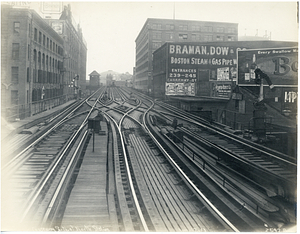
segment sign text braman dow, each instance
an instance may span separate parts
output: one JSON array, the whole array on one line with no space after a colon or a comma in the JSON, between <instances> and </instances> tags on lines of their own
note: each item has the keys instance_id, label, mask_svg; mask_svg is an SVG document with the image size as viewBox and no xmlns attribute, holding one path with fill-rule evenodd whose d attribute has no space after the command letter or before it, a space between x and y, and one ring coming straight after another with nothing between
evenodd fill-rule
<instances>
[{"instance_id":1,"label":"sign text braman dow","mask_svg":"<svg viewBox=\"0 0 300 234\"><path fill-rule=\"evenodd\" d=\"M202 46L186 45L180 46L182 45L170 45L169 49L169 53L172 54L192 54L211 55L225 55L225 56L229 54L229 47L224 47L206 46Z\"/></svg>"}]
</instances>

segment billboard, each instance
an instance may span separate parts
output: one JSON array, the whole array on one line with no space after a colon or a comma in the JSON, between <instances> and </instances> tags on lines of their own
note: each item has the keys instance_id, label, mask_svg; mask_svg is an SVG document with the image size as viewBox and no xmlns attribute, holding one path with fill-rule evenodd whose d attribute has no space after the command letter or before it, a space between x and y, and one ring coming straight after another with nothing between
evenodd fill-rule
<instances>
[{"instance_id":1,"label":"billboard","mask_svg":"<svg viewBox=\"0 0 300 234\"><path fill-rule=\"evenodd\" d=\"M229 97L228 92L232 88L223 82L235 81L237 76L237 50L240 49L237 45L223 43L213 44L193 44L189 43L185 44L181 43L170 43L168 46L168 60L165 91L166 95L210 96L217 97ZM219 91L210 92L213 87L214 87ZM203 72L203 69L209 71L206 76ZM221 89L226 86L226 92L224 88L223 95ZM209 85L210 81L214 83L214 86ZM217 85L218 81L221 84Z\"/></svg>"},{"instance_id":2,"label":"billboard","mask_svg":"<svg viewBox=\"0 0 300 234\"><path fill-rule=\"evenodd\" d=\"M264 48L262 49L258 49L244 50L238 51L238 85L243 86L252 86L257 85L255 79L255 69L259 68L263 72L269 77L273 85L277 86L286 87L294 87L298 85L298 47L287 47L285 48L280 48L268 49Z\"/></svg>"},{"instance_id":3,"label":"billboard","mask_svg":"<svg viewBox=\"0 0 300 234\"><path fill-rule=\"evenodd\" d=\"M52 22L51 24L52 28L56 31L57 34L62 35L63 33L63 25L64 27L63 22L59 22L59 21L57 22Z\"/></svg>"},{"instance_id":4,"label":"billboard","mask_svg":"<svg viewBox=\"0 0 300 234\"><path fill-rule=\"evenodd\" d=\"M211 97L224 98L229 99L231 97L232 87L232 82L219 82L213 81L215 82L211 82L210 85Z\"/></svg>"},{"instance_id":5,"label":"billboard","mask_svg":"<svg viewBox=\"0 0 300 234\"><path fill-rule=\"evenodd\" d=\"M195 82L184 82L186 83L180 82L166 82L166 88L165 86L166 95L180 95L191 96L195 96Z\"/></svg>"}]
</instances>

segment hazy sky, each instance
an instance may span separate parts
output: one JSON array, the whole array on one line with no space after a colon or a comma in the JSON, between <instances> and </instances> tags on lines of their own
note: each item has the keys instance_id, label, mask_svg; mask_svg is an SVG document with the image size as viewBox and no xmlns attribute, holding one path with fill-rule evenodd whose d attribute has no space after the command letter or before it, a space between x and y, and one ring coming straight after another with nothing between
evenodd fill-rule
<instances>
[{"instance_id":1,"label":"hazy sky","mask_svg":"<svg viewBox=\"0 0 300 234\"><path fill-rule=\"evenodd\" d=\"M143 26L147 18L155 18L172 19L175 14L175 19L227 22L239 23L239 36L254 36L258 28L258 36L264 36L266 29L269 36L271 31L272 40L298 41L297 10L297 6L296 1L292 2L277 1L267 2L223 2L225 1L218 2L214 1L210 2L192 1L164 1L166 2L156 1L148 2L140 1L126 2L128 1L110 2L97 1L91 2L64 2L70 4L74 19L80 24L88 47L87 76L94 70L100 72L111 70L123 73L128 72L132 74L133 67L135 66L135 40Z\"/></svg>"}]
</instances>

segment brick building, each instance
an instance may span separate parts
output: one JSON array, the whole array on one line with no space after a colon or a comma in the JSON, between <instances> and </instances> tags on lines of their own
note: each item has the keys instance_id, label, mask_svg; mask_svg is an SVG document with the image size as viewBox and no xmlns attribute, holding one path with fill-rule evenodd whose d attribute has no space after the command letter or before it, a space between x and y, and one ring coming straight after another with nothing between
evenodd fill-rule
<instances>
[{"instance_id":1,"label":"brick building","mask_svg":"<svg viewBox=\"0 0 300 234\"><path fill-rule=\"evenodd\" d=\"M73 27L68 31L67 29L69 24L67 16L57 22L63 22L64 32L68 34L68 39L62 35L57 33L57 28L53 21L47 21L41 17L38 13L29 7L19 8L9 4L2 4L1 9L1 97L1 106L2 116L11 121L28 117L56 106L62 104L71 99L76 97L77 89L70 84L78 77L85 81L86 63L86 45L77 41L83 41L82 34L77 32ZM78 86L86 87L82 83L77 82ZM72 34L68 32L72 30Z\"/></svg>"},{"instance_id":2,"label":"brick building","mask_svg":"<svg viewBox=\"0 0 300 234\"><path fill-rule=\"evenodd\" d=\"M153 90L152 89L153 76L152 71L152 53L166 42L197 42L220 41L238 41L238 24L236 23L209 22L203 21L179 20L165 19L158 19L148 18L146 21L142 29L136 39L136 64L135 68L136 72L134 79L134 86L135 88L152 94Z\"/></svg>"},{"instance_id":3,"label":"brick building","mask_svg":"<svg viewBox=\"0 0 300 234\"><path fill-rule=\"evenodd\" d=\"M66 6L65 5L61 15L58 19L45 19L52 28L64 39L64 43L63 47L64 49L63 66L61 70L64 82L64 93L68 94L69 100L74 94L76 95L82 92L85 92L86 86L86 72L87 50L87 46L82 33L80 26L76 24L73 18L70 5Z\"/></svg>"}]
</instances>

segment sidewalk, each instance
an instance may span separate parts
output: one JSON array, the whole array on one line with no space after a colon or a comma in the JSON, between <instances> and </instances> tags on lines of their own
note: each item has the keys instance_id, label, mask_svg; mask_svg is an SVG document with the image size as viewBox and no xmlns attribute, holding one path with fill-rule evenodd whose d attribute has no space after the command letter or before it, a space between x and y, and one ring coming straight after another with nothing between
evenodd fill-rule
<instances>
[{"instance_id":1,"label":"sidewalk","mask_svg":"<svg viewBox=\"0 0 300 234\"><path fill-rule=\"evenodd\" d=\"M24 129L30 128L44 121L48 118L55 115L75 102L76 102L76 100L72 100L46 111L40 113L22 120L14 122L8 122L3 118L1 116L1 140L5 138L9 137L20 132Z\"/></svg>"}]
</instances>

